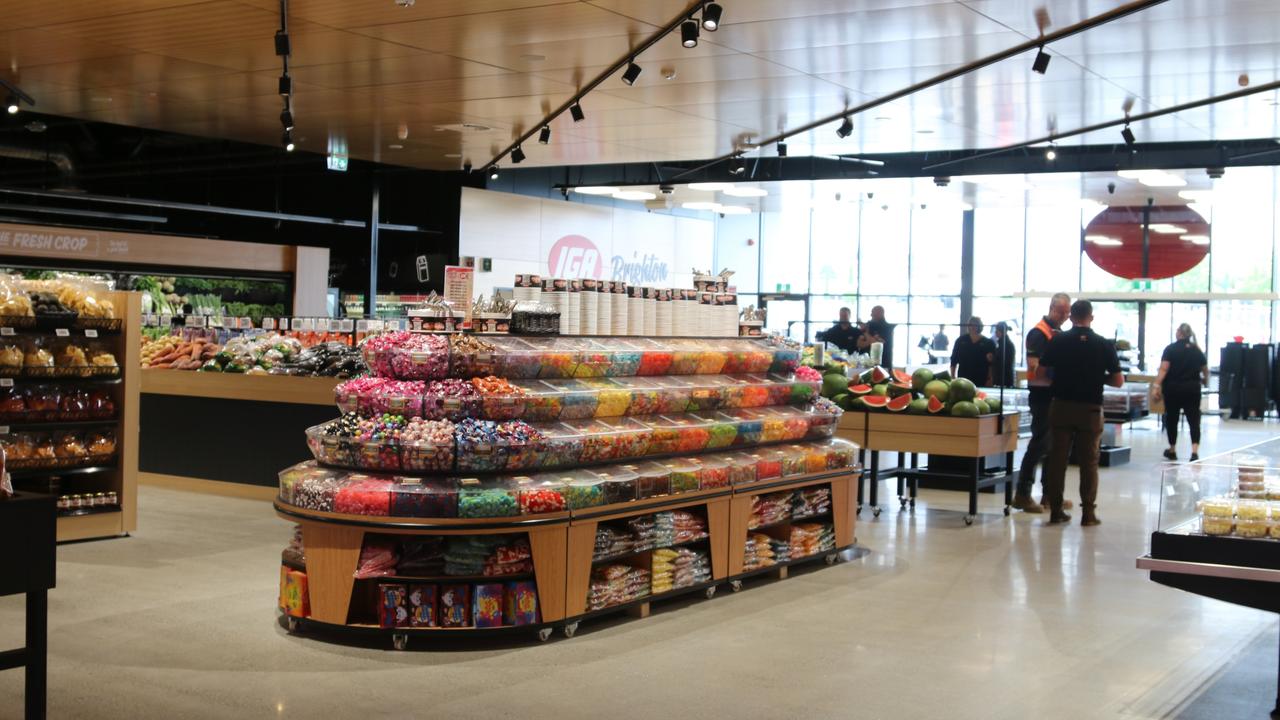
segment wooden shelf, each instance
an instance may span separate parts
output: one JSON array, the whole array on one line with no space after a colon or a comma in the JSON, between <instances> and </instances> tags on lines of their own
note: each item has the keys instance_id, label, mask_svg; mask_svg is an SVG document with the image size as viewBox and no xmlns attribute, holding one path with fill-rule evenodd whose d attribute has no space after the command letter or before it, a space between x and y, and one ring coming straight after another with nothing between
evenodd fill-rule
<instances>
[{"instance_id":1,"label":"wooden shelf","mask_svg":"<svg viewBox=\"0 0 1280 720\"><path fill-rule=\"evenodd\" d=\"M533 571L515 574L491 576L481 575L453 576L448 575L432 576L384 576L365 578L355 578L361 582L396 583L404 584L409 583L460 584L487 583L501 583L511 581L523 581L535 579Z\"/></svg>"},{"instance_id":2,"label":"wooden shelf","mask_svg":"<svg viewBox=\"0 0 1280 720\"><path fill-rule=\"evenodd\" d=\"M663 549L673 549L701 543L707 543L710 539L710 535L707 534L695 539L675 543L668 545L650 547L642 550L634 550L621 554L599 558L593 557L592 564L607 563L614 563L631 558Z\"/></svg>"},{"instance_id":3,"label":"wooden shelf","mask_svg":"<svg viewBox=\"0 0 1280 720\"><path fill-rule=\"evenodd\" d=\"M112 427L119 424L119 417L110 419L68 420L33 422L25 422L17 421L8 423L0 421L0 426L8 427L11 432L32 431L51 431L97 427Z\"/></svg>"},{"instance_id":4,"label":"wooden shelf","mask_svg":"<svg viewBox=\"0 0 1280 720\"><path fill-rule=\"evenodd\" d=\"M335 406L334 388L343 380L331 377L300 377L280 375L257 375L187 371L167 369L142 369L141 374L141 393L237 400Z\"/></svg>"},{"instance_id":5,"label":"wooden shelf","mask_svg":"<svg viewBox=\"0 0 1280 720\"><path fill-rule=\"evenodd\" d=\"M789 517L772 523L755 527L748 525L747 532L757 532L781 526L799 522L811 522L820 519L830 519L832 515L831 511L823 511L825 512L809 515L796 517L796 516Z\"/></svg>"},{"instance_id":6,"label":"wooden shelf","mask_svg":"<svg viewBox=\"0 0 1280 720\"><path fill-rule=\"evenodd\" d=\"M15 480L27 479L35 477L62 476L80 476L111 472L119 469L113 458L112 464L105 464L82 466L67 468L16 468L9 471L11 477Z\"/></svg>"}]
</instances>

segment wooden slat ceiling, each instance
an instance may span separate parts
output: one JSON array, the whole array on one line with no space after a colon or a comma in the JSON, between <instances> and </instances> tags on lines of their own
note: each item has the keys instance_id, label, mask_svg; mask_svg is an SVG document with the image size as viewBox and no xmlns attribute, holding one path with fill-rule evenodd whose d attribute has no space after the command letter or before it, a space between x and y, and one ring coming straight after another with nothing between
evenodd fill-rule
<instances>
[{"instance_id":1,"label":"wooden slat ceiling","mask_svg":"<svg viewBox=\"0 0 1280 720\"><path fill-rule=\"evenodd\" d=\"M332 140L345 141L353 157L424 168L455 169L468 159L478 166L541 116L688 5L685 0L420 0L406 9L389 0L291 0L290 9L297 136L303 149L324 152ZM613 77L584 101L585 122L556 121L551 146L526 145L528 166L697 159L728 153L738 138L766 135L816 119L1036 36L1035 9L1047 8L1053 27L1061 27L1122 4L1115 0L724 0L724 25L691 50L668 37L638 58L645 72L633 88ZM1051 120L1064 130L1117 117L1127 96L1140 112L1234 90L1242 73L1257 85L1280 76L1280 3L1273 0L1171 0L1162 6L1053 45L1049 75L1033 75L1030 56L1011 59L856 118L854 136L840 142L829 127L791 139L790 153L889 152L988 147L1042 135ZM213 137L278 144L280 102L275 92L280 65L271 39L280 22L275 0L9 0L0 14L0 73L34 96L43 112ZM1256 97L1152 121L1134 128L1142 141L1168 141L1280 136L1280 113L1274 95ZM1079 143L1114 142L1113 131L1074 138Z\"/></svg>"}]
</instances>

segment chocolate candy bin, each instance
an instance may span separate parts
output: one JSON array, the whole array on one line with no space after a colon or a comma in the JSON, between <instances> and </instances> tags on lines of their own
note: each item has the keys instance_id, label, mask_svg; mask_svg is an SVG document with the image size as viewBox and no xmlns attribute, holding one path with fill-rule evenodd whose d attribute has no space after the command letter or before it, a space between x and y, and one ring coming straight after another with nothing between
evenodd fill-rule
<instances>
[{"instance_id":1,"label":"chocolate candy bin","mask_svg":"<svg viewBox=\"0 0 1280 720\"><path fill-rule=\"evenodd\" d=\"M458 483L452 479L400 477L391 489L391 517L455 518L458 513Z\"/></svg>"},{"instance_id":2,"label":"chocolate candy bin","mask_svg":"<svg viewBox=\"0 0 1280 720\"><path fill-rule=\"evenodd\" d=\"M638 497L638 483L639 475L625 466L612 465L590 470L594 475L603 481L603 504L608 505L618 503L635 501Z\"/></svg>"},{"instance_id":3,"label":"chocolate candy bin","mask_svg":"<svg viewBox=\"0 0 1280 720\"><path fill-rule=\"evenodd\" d=\"M520 515L519 498L519 487L514 479L507 477L495 478L464 478L458 482L458 517L463 518L505 517Z\"/></svg>"}]
</instances>

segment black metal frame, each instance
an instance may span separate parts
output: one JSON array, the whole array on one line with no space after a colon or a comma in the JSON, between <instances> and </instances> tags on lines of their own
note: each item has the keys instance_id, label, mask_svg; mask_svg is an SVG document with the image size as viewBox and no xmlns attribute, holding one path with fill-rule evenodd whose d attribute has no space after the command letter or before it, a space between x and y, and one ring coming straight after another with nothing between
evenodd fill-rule
<instances>
[{"instance_id":1,"label":"black metal frame","mask_svg":"<svg viewBox=\"0 0 1280 720\"><path fill-rule=\"evenodd\" d=\"M26 595L25 647L0 651L0 671L25 667L24 690L24 717L28 720L42 720L46 715L47 689L47 591L55 586L56 562L55 548L56 528L55 499L51 496L21 493L11 500L0 500L0 546L7 549L0 557L0 596L22 594Z\"/></svg>"},{"instance_id":2,"label":"black metal frame","mask_svg":"<svg viewBox=\"0 0 1280 720\"><path fill-rule=\"evenodd\" d=\"M878 517L881 511L878 503L879 483L882 479L895 478L897 482L897 491L901 509L914 512L920 479L937 481L954 486L945 489L962 490L968 492L968 513L965 519L965 525L971 525L978 514L978 494L983 490L1003 485L1004 502L1003 515L1010 516L1017 471L1014 464L1014 451L1005 452L1006 465L1003 473L993 475L982 472L982 457L966 458L971 463L969 472L963 474L951 472L933 471L918 466L918 453L898 452L900 466L884 469L879 468L879 455L881 451L869 449L870 463L859 477L857 494L858 514L863 509L864 485L870 483L869 501L873 514ZM910 455L910 467L901 467L903 455ZM998 430L1003 433L1003 422Z\"/></svg>"}]
</instances>

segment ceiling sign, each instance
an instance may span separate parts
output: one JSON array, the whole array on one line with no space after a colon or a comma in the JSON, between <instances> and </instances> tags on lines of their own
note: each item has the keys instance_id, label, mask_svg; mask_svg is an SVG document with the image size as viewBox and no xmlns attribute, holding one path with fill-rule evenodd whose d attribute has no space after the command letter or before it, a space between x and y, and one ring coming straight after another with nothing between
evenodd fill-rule
<instances>
[{"instance_id":1,"label":"ceiling sign","mask_svg":"<svg viewBox=\"0 0 1280 720\"><path fill-rule=\"evenodd\" d=\"M1210 225L1195 211L1185 206L1154 206L1150 208L1150 223L1146 250L1144 254L1144 206L1109 207L1091 221L1084 232L1084 246L1086 254L1098 266L1112 275L1129 279L1164 279L1179 275L1197 266L1209 252Z\"/></svg>"}]
</instances>

